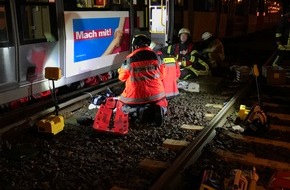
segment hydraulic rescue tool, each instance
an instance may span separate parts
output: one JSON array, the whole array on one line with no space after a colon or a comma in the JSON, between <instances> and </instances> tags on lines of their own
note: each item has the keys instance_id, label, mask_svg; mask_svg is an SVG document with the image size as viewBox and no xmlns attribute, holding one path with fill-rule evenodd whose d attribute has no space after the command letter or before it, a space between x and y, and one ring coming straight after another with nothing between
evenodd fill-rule
<instances>
[{"instance_id":1,"label":"hydraulic rescue tool","mask_svg":"<svg viewBox=\"0 0 290 190\"><path fill-rule=\"evenodd\" d=\"M268 128L269 127L268 123L267 116L264 112L259 105L254 105L251 109L249 113L243 122L244 129L244 134L254 135L258 135L261 133L265 132Z\"/></svg>"},{"instance_id":2,"label":"hydraulic rescue tool","mask_svg":"<svg viewBox=\"0 0 290 190\"><path fill-rule=\"evenodd\" d=\"M245 105L240 105L240 109L238 114L240 119L243 121L242 126L243 124L245 134L257 135L267 130L269 126L268 125L267 115L264 112L261 108L260 91L258 80L259 75L259 71L257 65L255 64L252 69L253 74L255 77L257 91L258 103L254 105L253 105L251 109L247 109Z\"/></svg>"}]
</instances>

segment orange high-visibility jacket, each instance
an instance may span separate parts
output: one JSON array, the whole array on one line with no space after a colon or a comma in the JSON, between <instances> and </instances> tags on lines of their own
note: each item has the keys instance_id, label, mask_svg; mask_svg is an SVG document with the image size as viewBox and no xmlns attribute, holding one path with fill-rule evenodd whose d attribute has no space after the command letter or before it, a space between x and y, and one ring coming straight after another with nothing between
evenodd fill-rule
<instances>
[{"instance_id":1,"label":"orange high-visibility jacket","mask_svg":"<svg viewBox=\"0 0 290 190\"><path fill-rule=\"evenodd\" d=\"M164 87L162 82L163 78L163 73L164 67L161 63L156 54L148 47L142 47L135 50L130 54L126 58L126 60L119 70L119 80L125 82L125 88L120 97L120 101L126 104L133 104L133 105L149 103L161 100L163 98L165 98L165 94Z\"/></svg>"},{"instance_id":2,"label":"orange high-visibility jacket","mask_svg":"<svg viewBox=\"0 0 290 190\"><path fill-rule=\"evenodd\" d=\"M165 89L166 97L168 99L172 98L178 95L179 95L179 89L178 91L177 81L180 76L180 69L179 65L174 56L170 55L164 53L163 55L161 51L160 51L156 53L160 56L165 67L163 80L163 84Z\"/></svg>"}]
</instances>

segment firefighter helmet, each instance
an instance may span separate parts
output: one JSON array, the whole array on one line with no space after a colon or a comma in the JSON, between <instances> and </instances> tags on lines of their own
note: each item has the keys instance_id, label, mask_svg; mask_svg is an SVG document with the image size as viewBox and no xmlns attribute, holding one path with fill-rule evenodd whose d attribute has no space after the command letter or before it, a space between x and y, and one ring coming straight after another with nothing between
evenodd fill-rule
<instances>
[{"instance_id":1,"label":"firefighter helmet","mask_svg":"<svg viewBox=\"0 0 290 190\"><path fill-rule=\"evenodd\" d=\"M181 28L179 31L178 36L179 36L183 33L185 33L189 35L190 37L190 30L186 28Z\"/></svg>"},{"instance_id":2,"label":"firefighter helmet","mask_svg":"<svg viewBox=\"0 0 290 190\"><path fill-rule=\"evenodd\" d=\"M203 33L201 38L203 39L201 40L205 40L203 41L210 39L208 38L212 37L212 34L209 32L205 32Z\"/></svg>"},{"instance_id":3,"label":"firefighter helmet","mask_svg":"<svg viewBox=\"0 0 290 190\"><path fill-rule=\"evenodd\" d=\"M139 34L135 35L132 41L132 46L134 50L140 47L145 46L150 46L151 40L152 39L150 39L144 34Z\"/></svg>"}]
</instances>

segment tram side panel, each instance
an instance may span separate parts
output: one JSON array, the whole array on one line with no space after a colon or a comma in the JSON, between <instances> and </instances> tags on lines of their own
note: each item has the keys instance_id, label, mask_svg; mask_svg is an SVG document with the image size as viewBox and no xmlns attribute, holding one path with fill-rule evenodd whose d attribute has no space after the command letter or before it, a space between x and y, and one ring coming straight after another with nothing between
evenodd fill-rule
<instances>
[{"instance_id":1,"label":"tram side panel","mask_svg":"<svg viewBox=\"0 0 290 190\"><path fill-rule=\"evenodd\" d=\"M15 58L15 48L13 47L2 47L4 48L0 48L0 69L1 73L0 78L0 87L1 91L5 89L14 88L18 86L17 81L16 71Z\"/></svg>"},{"instance_id":2,"label":"tram side panel","mask_svg":"<svg viewBox=\"0 0 290 190\"><path fill-rule=\"evenodd\" d=\"M44 77L44 68L47 67L60 67L59 60L60 59L59 54L59 46L58 42L48 42L50 43L44 42L46 43L29 44L25 45L21 45L19 48L19 66L20 74L19 72L20 78L20 84L25 85L28 81L29 83L34 82L39 82L43 80L45 80Z\"/></svg>"},{"instance_id":3,"label":"tram side panel","mask_svg":"<svg viewBox=\"0 0 290 190\"><path fill-rule=\"evenodd\" d=\"M0 89L1 93L4 89L9 89L14 88L18 86L17 82L16 63L15 65L16 59L15 60L16 55L15 48L11 42L12 41L12 37L11 33L9 36L9 31L12 30L10 25L8 25L7 20L10 16L10 11L9 9L4 2L0 2L0 55L0 69L1 73L0 78Z\"/></svg>"},{"instance_id":4,"label":"tram side panel","mask_svg":"<svg viewBox=\"0 0 290 190\"><path fill-rule=\"evenodd\" d=\"M0 22L3 10L6 6L11 4L11 14L8 19L10 26L8 33L10 37L14 35L14 40L8 39L13 43L4 43L0 42L0 69L6 74L2 74L0 78L0 105L27 96L31 93L31 85L32 87L32 93L38 93L49 89L50 87L47 81L44 77L44 68L48 66L56 66L61 68L63 77L56 82L56 87L62 86L119 68L125 57L129 52L130 40L130 28L126 23L127 21L129 26L129 11L110 11L110 8L104 9L98 9L92 6L92 10L78 8L64 9L64 1L52 1L42 2L38 5L36 0L11 1L10 0L0 1ZM193 18L194 22L191 28L194 41L198 41L203 31L209 31L221 37L229 37L226 32L229 27L229 12L203 11L183 11L183 6L179 6L174 19L175 31L179 31L179 27L185 27L184 22L187 18ZM253 32L270 25L279 20L278 12L276 17L272 17L273 14L264 16L252 14L249 17L245 15L247 23L242 25L248 28L247 32ZM121 35L122 41L125 48L108 52L117 35ZM123 28L120 26L121 20L125 20ZM169 20L173 18L167 17L162 20ZM142 19L149 23L148 18ZM74 3L67 0L68 4ZM216 18L219 13L219 19ZM260 21L263 16L263 22ZM268 16L272 18L267 20ZM247 29L240 28L243 31ZM54 7L55 11L51 11Z\"/></svg>"},{"instance_id":5,"label":"tram side panel","mask_svg":"<svg viewBox=\"0 0 290 190\"><path fill-rule=\"evenodd\" d=\"M58 29L59 28L55 29L56 22L56 6L53 4L41 5L19 4L21 5L16 4L16 9L20 9L22 11L17 12L18 16L19 39L20 39L18 48L19 56L19 81L20 85L24 85L28 82L31 83L35 82L38 83L44 80L44 67L60 67L59 58L59 52Z\"/></svg>"},{"instance_id":6,"label":"tram side panel","mask_svg":"<svg viewBox=\"0 0 290 190\"><path fill-rule=\"evenodd\" d=\"M56 19L56 7L53 1L42 3L37 2L15 1L10 1L6 0L0 2L0 6L2 5L6 11L9 11L6 21L7 25L7 33L9 38L7 43L1 43L3 51L1 51L1 65L5 65L3 75L1 76L8 76L11 78L5 78L6 81L1 80L0 88L1 92L0 97L0 104L4 104L16 100L29 97L34 93L43 92L41 91L49 90L49 86L44 77L44 68L48 66L59 66L59 52L58 31Z\"/></svg>"},{"instance_id":7,"label":"tram side panel","mask_svg":"<svg viewBox=\"0 0 290 190\"><path fill-rule=\"evenodd\" d=\"M62 86L114 70L119 68L122 63L129 52L130 42L129 11L121 11L64 11L63 5L60 1L39 5L22 2L18 4L7 0L11 5L12 14L18 15L11 18L10 22L14 23L17 30L14 34L15 44L12 46L4 44L7 47L0 47L0 68L3 73L0 78L0 105L21 99L45 91L50 91L51 85L44 77L44 71L45 67L60 67L62 71L62 78L55 83L56 87ZM10 28L10 32L15 31ZM56 19L51 22L52 18Z\"/></svg>"}]
</instances>

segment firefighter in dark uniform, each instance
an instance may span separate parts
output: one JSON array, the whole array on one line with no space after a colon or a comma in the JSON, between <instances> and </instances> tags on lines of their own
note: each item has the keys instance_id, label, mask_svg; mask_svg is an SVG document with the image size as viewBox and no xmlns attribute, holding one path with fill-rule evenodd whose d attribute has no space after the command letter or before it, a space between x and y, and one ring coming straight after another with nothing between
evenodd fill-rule
<instances>
[{"instance_id":1,"label":"firefighter in dark uniform","mask_svg":"<svg viewBox=\"0 0 290 190\"><path fill-rule=\"evenodd\" d=\"M289 59L290 57L290 30L290 8L289 6L287 13L283 15L283 16L277 28L275 36L276 38L276 42L278 47L277 50L277 55L274 61L273 62L273 66L280 66L285 59Z\"/></svg>"},{"instance_id":2,"label":"firefighter in dark uniform","mask_svg":"<svg viewBox=\"0 0 290 190\"><path fill-rule=\"evenodd\" d=\"M151 40L147 36L143 34L139 34L134 36L132 43L133 52L126 57L126 61L124 62L119 70L119 80L125 82L125 88L121 95L119 99L124 105L123 107L123 111L126 112L129 110L134 110L137 114L141 121L146 122L147 119L153 119L156 125L158 126L162 125L164 116L166 112L168 103L166 99L164 87L162 82L163 78L164 66L154 51L150 47Z\"/></svg>"},{"instance_id":3,"label":"firefighter in dark uniform","mask_svg":"<svg viewBox=\"0 0 290 190\"><path fill-rule=\"evenodd\" d=\"M181 28L183 29L180 29L178 34L180 41L179 43L167 46L162 51L170 55L175 55L177 62L180 64L181 74L179 79L184 80L191 78L195 78L199 76L200 75L208 75L209 73L209 67L207 63L199 57L198 52L194 47L194 45L191 41L190 31L186 28Z\"/></svg>"},{"instance_id":4,"label":"firefighter in dark uniform","mask_svg":"<svg viewBox=\"0 0 290 190\"><path fill-rule=\"evenodd\" d=\"M211 68L216 68L221 66L225 58L223 42L222 44L221 40L214 36L209 32L205 32L202 34L201 41L203 48L202 53L203 57L204 55L208 60Z\"/></svg>"}]
</instances>

